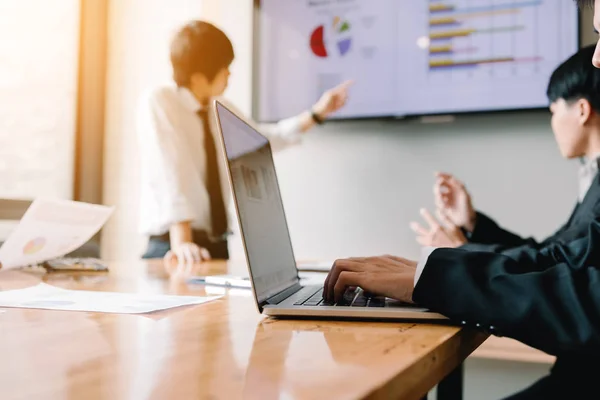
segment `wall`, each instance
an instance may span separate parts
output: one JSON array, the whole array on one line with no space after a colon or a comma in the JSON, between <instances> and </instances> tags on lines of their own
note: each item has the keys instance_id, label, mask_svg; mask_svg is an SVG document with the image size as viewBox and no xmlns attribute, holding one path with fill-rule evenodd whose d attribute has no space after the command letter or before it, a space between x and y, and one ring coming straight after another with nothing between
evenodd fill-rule
<instances>
[{"instance_id":1,"label":"wall","mask_svg":"<svg viewBox=\"0 0 600 400\"><path fill-rule=\"evenodd\" d=\"M78 42L79 38L79 2L75 0L62 0L50 3L44 0L2 0L0 4L0 105L0 175L2 182L0 197L32 199L41 195L49 197L71 198L73 189L73 162L76 110ZM0 240L7 235L12 225L0 224Z\"/></svg>"},{"instance_id":2,"label":"wall","mask_svg":"<svg viewBox=\"0 0 600 400\"><path fill-rule=\"evenodd\" d=\"M291 149L277 157L282 189L296 252L302 258L330 258L349 255L392 253L415 257L419 250L408 224L413 219L419 220L418 210L422 206L432 206L433 173L437 170L450 171L464 179L473 195L475 206L490 213L504 224L521 233L540 237L549 233L565 220L574 204L576 190L575 163L562 160L555 146L546 113L463 117L455 123L431 126L417 122L401 123L352 123L332 125L307 137L304 146Z\"/></svg>"},{"instance_id":3,"label":"wall","mask_svg":"<svg viewBox=\"0 0 600 400\"><path fill-rule=\"evenodd\" d=\"M308 135L303 146L290 149L277 155L276 160L293 241L298 258L328 259L347 255L393 253L416 258L419 249L407 224L417 217L419 207L431 205L432 172L441 169L455 173L468 183L477 207L487 211L504 224L519 232L541 237L551 232L569 213L576 196L576 162L562 161L553 141L546 112L461 117L452 124L429 125L418 122L364 122L331 124ZM228 96L247 113L250 109L251 89L251 2L204 0L201 5L197 0L119 0L111 2L110 49L105 180L105 201L110 204L119 204L119 209L104 233L104 256L109 259L137 258L145 242L137 234L137 158L135 146L134 118L137 101L144 88L170 79L167 55L168 39L174 28L183 21L200 15L219 24L233 39L237 54ZM467 364L467 399L491 399L498 398L525 386L547 372L548 366L543 365L474 360ZM239 238L231 242L232 258L242 258Z\"/></svg>"}]
</instances>

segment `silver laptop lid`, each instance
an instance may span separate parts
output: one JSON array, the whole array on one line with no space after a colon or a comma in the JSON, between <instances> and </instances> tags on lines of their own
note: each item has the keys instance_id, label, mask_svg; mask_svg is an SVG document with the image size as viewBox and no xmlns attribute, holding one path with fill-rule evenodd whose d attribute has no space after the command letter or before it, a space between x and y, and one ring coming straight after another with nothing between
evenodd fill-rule
<instances>
[{"instance_id":1,"label":"silver laptop lid","mask_svg":"<svg viewBox=\"0 0 600 400\"><path fill-rule=\"evenodd\" d=\"M218 122L223 141L234 198L254 292L259 306L273 296L298 283L298 274L273 159L271 147L267 139L217 100L215 104Z\"/></svg>"}]
</instances>

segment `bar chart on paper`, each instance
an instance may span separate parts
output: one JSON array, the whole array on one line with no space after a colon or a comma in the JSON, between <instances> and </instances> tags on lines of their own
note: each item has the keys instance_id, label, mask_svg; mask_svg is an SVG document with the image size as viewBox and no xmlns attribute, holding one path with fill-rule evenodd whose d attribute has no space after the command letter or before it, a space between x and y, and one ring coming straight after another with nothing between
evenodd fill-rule
<instances>
[{"instance_id":1,"label":"bar chart on paper","mask_svg":"<svg viewBox=\"0 0 600 400\"><path fill-rule=\"evenodd\" d=\"M559 21L548 21L549 14L544 9L545 4L556 0L543 1L461 0L436 1L428 3L429 13L428 25L429 39L429 54L428 67L431 73L444 73L444 78L478 78L524 76L536 74L545 60L542 54L548 54L542 50L542 41L548 39L540 36L546 34L541 24L555 24L560 27ZM556 13L553 17L560 19L562 14Z\"/></svg>"}]
</instances>

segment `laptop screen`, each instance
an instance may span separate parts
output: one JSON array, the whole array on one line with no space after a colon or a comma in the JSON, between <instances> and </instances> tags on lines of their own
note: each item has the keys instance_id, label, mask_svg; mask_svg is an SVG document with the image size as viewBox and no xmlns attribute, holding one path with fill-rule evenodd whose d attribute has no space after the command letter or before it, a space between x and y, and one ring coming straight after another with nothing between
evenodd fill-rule
<instances>
[{"instance_id":1,"label":"laptop screen","mask_svg":"<svg viewBox=\"0 0 600 400\"><path fill-rule=\"evenodd\" d=\"M217 101L217 113L225 147L242 236L247 255L252 282L257 299L260 303L298 282L298 275L274 164L271 148L267 139Z\"/></svg>"}]
</instances>

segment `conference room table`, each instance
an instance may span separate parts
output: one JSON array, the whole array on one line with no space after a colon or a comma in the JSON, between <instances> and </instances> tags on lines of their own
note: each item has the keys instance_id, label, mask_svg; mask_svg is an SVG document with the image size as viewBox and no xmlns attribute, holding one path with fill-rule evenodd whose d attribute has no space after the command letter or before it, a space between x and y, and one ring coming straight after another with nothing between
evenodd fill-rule
<instances>
[{"instance_id":1,"label":"conference room table","mask_svg":"<svg viewBox=\"0 0 600 400\"><path fill-rule=\"evenodd\" d=\"M15 308L0 308L0 399L252 399L422 399L438 383L437 396L441 399L460 399L462 390L462 362L488 337L484 333L448 324L306 320L277 320L259 315L250 290L187 283L188 276L244 272L243 263L212 262L184 269L158 261L128 263L110 263L109 273L46 273L38 271L0 271L0 291L19 289L44 283L67 289L79 290L222 297L209 303L138 315L97 313Z\"/></svg>"}]
</instances>

